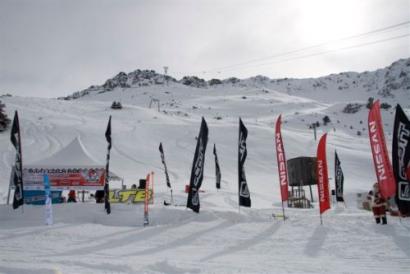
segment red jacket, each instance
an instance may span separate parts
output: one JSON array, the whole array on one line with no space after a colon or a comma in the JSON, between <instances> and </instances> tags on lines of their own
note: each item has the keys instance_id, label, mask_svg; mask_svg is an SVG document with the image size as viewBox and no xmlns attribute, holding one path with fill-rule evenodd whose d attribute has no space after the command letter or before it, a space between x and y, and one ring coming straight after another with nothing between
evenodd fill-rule
<instances>
[{"instance_id":1,"label":"red jacket","mask_svg":"<svg viewBox=\"0 0 410 274\"><path fill-rule=\"evenodd\" d=\"M68 194L68 197L74 199L76 198L76 194L74 190L70 190Z\"/></svg>"},{"instance_id":2,"label":"red jacket","mask_svg":"<svg viewBox=\"0 0 410 274\"><path fill-rule=\"evenodd\" d=\"M375 216L385 215L385 213L387 209L387 201L382 197L381 196L379 192L377 192L374 197L373 200L372 206L372 210Z\"/></svg>"}]
</instances>

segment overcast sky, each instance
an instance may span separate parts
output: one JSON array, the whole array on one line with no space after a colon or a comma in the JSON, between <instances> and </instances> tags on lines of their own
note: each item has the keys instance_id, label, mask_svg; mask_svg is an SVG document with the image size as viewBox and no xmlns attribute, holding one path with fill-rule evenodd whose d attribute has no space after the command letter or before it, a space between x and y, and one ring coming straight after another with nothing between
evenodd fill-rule
<instances>
[{"instance_id":1,"label":"overcast sky","mask_svg":"<svg viewBox=\"0 0 410 274\"><path fill-rule=\"evenodd\" d=\"M272 78L289 77L315 77L337 72L374 70L388 65L397 59L410 57L410 0L198 0L80 0L76 1L42 0L0 0L0 94L9 93L22 96L57 97L70 94L75 91L84 89L93 84L101 84L121 71L128 72L138 69L152 69L162 72L164 66L169 66L169 74L179 79L186 75L196 75L203 78L226 78L232 76L243 78L261 74ZM362 36L342 39L366 33Z\"/></svg>"}]
</instances>

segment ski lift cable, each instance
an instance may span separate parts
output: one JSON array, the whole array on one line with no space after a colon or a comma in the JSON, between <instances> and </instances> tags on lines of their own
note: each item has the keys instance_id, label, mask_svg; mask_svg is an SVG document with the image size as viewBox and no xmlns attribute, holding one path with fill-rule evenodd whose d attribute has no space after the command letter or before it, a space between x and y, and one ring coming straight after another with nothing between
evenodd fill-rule
<instances>
[{"instance_id":1,"label":"ski lift cable","mask_svg":"<svg viewBox=\"0 0 410 274\"><path fill-rule=\"evenodd\" d=\"M223 71L231 71L247 69L265 66L281 63L294 60L303 59L316 56L332 53L340 51L348 50L381 43L404 38L410 36L410 33L407 33L407 34L391 37L370 42L363 43L331 50L324 51L316 53L303 55L301 56L288 58L283 60L276 61L263 63L250 66L243 68L237 68L227 69Z\"/></svg>"},{"instance_id":2,"label":"ski lift cable","mask_svg":"<svg viewBox=\"0 0 410 274\"><path fill-rule=\"evenodd\" d=\"M374 30L363 33L345 37L338 39L333 40L310 46L309 46L294 50L273 55L254 59L240 63L219 67L214 68L206 70L201 70L201 73L206 73L219 71L223 71L230 68L242 66L271 59L282 57L293 54L317 48L319 48L332 43L355 39L365 37L371 35L389 32L402 28L410 24L410 21L405 21L400 23L388 26Z\"/></svg>"}]
</instances>

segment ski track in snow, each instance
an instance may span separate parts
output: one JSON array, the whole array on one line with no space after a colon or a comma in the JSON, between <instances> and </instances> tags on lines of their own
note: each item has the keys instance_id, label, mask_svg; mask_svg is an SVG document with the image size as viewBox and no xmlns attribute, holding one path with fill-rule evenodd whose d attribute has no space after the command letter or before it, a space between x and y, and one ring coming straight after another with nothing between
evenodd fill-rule
<instances>
[{"instance_id":1,"label":"ski track in snow","mask_svg":"<svg viewBox=\"0 0 410 274\"><path fill-rule=\"evenodd\" d=\"M281 224L275 223L277 224L270 224L268 228L263 231L259 233L255 236L251 238L244 240L238 244L233 246L228 247L225 249L219 252L214 253L200 260L203 261L208 261L221 256L228 255L244 250L256 245L260 242L264 241L272 235L280 228Z\"/></svg>"},{"instance_id":2,"label":"ski track in snow","mask_svg":"<svg viewBox=\"0 0 410 274\"><path fill-rule=\"evenodd\" d=\"M222 222L218 224L209 228L199 231L195 233L192 233L187 236L176 239L168 243L163 244L158 246L132 253L129 253L122 256L127 256L150 255L169 250L178 248L182 246L190 245L194 241L208 233L219 231L221 229L225 229L233 225L229 222Z\"/></svg>"},{"instance_id":3,"label":"ski track in snow","mask_svg":"<svg viewBox=\"0 0 410 274\"><path fill-rule=\"evenodd\" d=\"M136 163L142 166L149 167L150 167L161 170L163 168L160 166L155 165L148 163L147 163L143 161L138 160L132 156L131 156L127 153L120 149L119 149L117 145L113 145L112 147L117 153L125 158L130 160L135 163Z\"/></svg>"},{"instance_id":4,"label":"ski track in snow","mask_svg":"<svg viewBox=\"0 0 410 274\"><path fill-rule=\"evenodd\" d=\"M169 198L169 189L162 183L157 184L154 204L150 205L150 225L143 228L143 204L112 204L112 213L107 217L101 204L87 203L53 205L55 225L43 227L44 207L25 206L24 210L13 211L5 205L0 205L0 273L176 273L408 273L410 262L410 220L388 216L388 226L376 226L370 212L357 209L355 195L357 191L367 192L375 179L367 133L357 137L356 132L366 126L367 110L362 110L355 114L345 114L340 111L348 101L345 92L329 89L324 95L308 92L296 92L292 95L266 87L267 93L258 88L241 87L224 90L201 89L172 86L166 88L172 95L165 95L161 87L144 87L129 91L120 91L121 99L127 102L121 111L113 111L109 107L112 101L118 99L115 91L70 102L54 100L12 97L4 98L10 117L15 108L19 110L23 141L23 162L35 161L50 156L78 135L94 155L105 161L106 145L104 134L109 114L113 117L113 145L111 163L120 174L134 174L135 170L127 170L136 163L138 171L148 169L164 171L157 148L160 140L166 141L171 154L165 154L174 191L174 198L181 206L163 206L163 200ZM332 178L332 156L335 148L338 152L345 172L346 208L333 208L323 215L323 227L319 223L319 215L316 202L313 209L297 209L285 208L287 220L272 218L272 212L281 213L280 200L274 141L274 122L281 112L283 118L282 133L288 159L303 155L314 156L317 143L307 125L329 115L332 121L331 125L318 127L317 136L329 132L328 146L329 174ZM198 215L185 208L186 194L181 180L190 170L201 116L207 119L210 132L208 155L214 141L221 148L218 152L222 170L222 190L215 191L214 157L206 157L204 180L200 197L201 211ZM248 155L245 165L253 208L238 208L237 179L237 128L239 115L249 130ZM1 152L0 171L9 172L15 153L8 136L1 136L3 141L0 145ZM148 95L161 99L161 113L146 108ZM408 109L409 101L408 94L400 93L394 98L381 98L391 104L402 102ZM4 198L9 182L9 173L0 182L0 189ZM393 115L383 110L384 124L392 122ZM363 91L358 98L377 97L376 93ZM391 141L391 126L385 126L386 140ZM314 197L317 202L317 192L313 190Z\"/></svg>"},{"instance_id":5,"label":"ski track in snow","mask_svg":"<svg viewBox=\"0 0 410 274\"><path fill-rule=\"evenodd\" d=\"M109 255L104 254L104 252L108 253L114 249L119 248L132 244L136 244L140 241L144 241L157 236L171 228L164 226L159 226L157 227L149 228L143 231L139 231L134 229L130 229L118 235L118 233L113 233L109 235L105 235L103 239L94 239L93 242L98 241L102 241L102 243L94 245L87 245L87 247L80 247L76 249L67 251L63 253L50 255L52 254L43 255L47 257L53 256L54 257L68 256L68 257L80 255L86 255L92 253L99 255L103 255L103 257L114 257Z\"/></svg>"}]
</instances>

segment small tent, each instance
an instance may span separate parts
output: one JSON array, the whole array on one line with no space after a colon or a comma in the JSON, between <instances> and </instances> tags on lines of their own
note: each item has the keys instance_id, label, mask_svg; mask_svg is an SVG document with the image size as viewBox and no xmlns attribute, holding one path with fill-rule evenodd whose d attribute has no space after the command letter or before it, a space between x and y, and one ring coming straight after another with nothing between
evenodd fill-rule
<instances>
[{"instance_id":1,"label":"small tent","mask_svg":"<svg viewBox=\"0 0 410 274\"><path fill-rule=\"evenodd\" d=\"M52 190L66 190L70 189L81 190L94 190L103 189L105 181L105 166L99 163L92 158L78 137L59 151L49 157L33 163L25 165L23 163L23 174L24 190L40 190L44 189L43 182L43 178L44 174L48 174L50 181Z\"/></svg>"},{"instance_id":2,"label":"small tent","mask_svg":"<svg viewBox=\"0 0 410 274\"><path fill-rule=\"evenodd\" d=\"M87 168L100 168L104 166L92 158L82 143L79 137L77 137L67 145L49 157L30 164L24 165L24 168L31 168L35 167L46 168L71 168L75 167L82 168L86 167Z\"/></svg>"}]
</instances>

